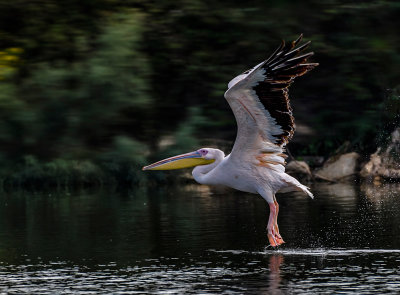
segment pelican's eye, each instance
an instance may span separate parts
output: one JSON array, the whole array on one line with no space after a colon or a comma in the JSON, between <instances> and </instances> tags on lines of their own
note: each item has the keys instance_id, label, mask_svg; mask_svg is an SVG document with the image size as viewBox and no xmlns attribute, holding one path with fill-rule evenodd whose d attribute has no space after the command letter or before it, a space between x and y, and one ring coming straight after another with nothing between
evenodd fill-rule
<instances>
[{"instance_id":1,"label":"pelican's eye","mask_svg":"<svg viewBox=\"0 0 400 295\"><path fill-rule=\"evenodd\" d=\"M208 151L204 149L202 149L201 151L200 149L200 153L203 157L204 156L208 154Z\"/></svg>"}]
</instances>

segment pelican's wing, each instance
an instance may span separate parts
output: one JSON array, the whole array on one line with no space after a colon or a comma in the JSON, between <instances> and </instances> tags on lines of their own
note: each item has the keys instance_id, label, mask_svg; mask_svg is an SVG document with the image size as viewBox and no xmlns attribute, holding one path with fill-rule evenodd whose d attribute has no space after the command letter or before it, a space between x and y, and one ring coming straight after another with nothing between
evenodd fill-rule
<instances>
[{"instance_id":1,"label":"pelican's wing","mask_svg":"<svg viewBox=\"0 0 400 295\"><path fill-rule=\"evenodd\" d=\"M234 113L238 127L238 132L232 152L230 156L231 160L242 160L253 161L257 164L268 163L273 164L284 164L283 148L292 137L294 132L294 120L289 102L288 88L295 78L304 74L319 64L315 63L307 63L307 59L314 53L299 54L310 45L310 41L296 48L302 38L302 34L298 39L285 46L284 41L268 59L233 79L229 84L225 96Z\"/></svg>"}]
</instances>

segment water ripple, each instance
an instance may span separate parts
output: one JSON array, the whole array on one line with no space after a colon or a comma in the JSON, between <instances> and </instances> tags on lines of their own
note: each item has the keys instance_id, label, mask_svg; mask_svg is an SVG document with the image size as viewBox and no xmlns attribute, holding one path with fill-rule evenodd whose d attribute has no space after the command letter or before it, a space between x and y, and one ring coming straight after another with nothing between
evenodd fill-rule
<instances>
[{"instance_id":1,"label":"water ripple","mask_svg":"<svg viewBox=\"0 0 400 295\"><path fill-rule=\"evenodd\" d=\"M335 249L314 248L310 249L266 249L263 251L256 251L234 250L217 250L211 249L207 251L218 253L227 253L239 255L244 254L269 255L271 254L276 255L280 254L288 256L292 255L305 256L345 256L363 254L400 254L400 249L339 249L341 248Z\"/></svg>"}]
</instances>

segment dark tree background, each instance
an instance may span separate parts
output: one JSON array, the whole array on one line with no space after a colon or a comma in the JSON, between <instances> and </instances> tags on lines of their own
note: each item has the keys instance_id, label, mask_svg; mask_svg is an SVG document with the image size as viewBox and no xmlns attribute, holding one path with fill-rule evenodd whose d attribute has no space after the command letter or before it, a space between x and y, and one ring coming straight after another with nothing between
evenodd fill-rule
<instances>
[{"instance_id":1,"label":"dark tree background","mask_svg":"<svg viewBox=\"0 0 400 295\"><path fill-rule=\"evenodd\" d=\"M287 1L200 1L84 0L10 1L0 0L0 173L3 182L33 183L45 180L55 183L100 183L111 177L124 182L138 181L139 167L147 161L177 152L186 152L205 144L216 144L229 149L235 138L236 123L223 94L230 79L264 59L278 46L282 38L290 42L303 32L306 39L312 41L311 50L315 52L314 61L321 65L291 86L291 98L298 130L289 148L294 156L313 155L328 156L347 141L347 146L366 155L385 142L387 135L398 124L400 109L400 2L387 0L361 1L317 0Z\"/></svg>"}]
</instances>

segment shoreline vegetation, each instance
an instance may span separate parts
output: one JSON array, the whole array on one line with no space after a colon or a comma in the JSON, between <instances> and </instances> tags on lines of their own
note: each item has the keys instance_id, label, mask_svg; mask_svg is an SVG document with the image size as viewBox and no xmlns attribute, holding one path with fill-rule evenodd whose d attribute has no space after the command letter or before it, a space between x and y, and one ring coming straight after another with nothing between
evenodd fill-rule
<instances>
[{"instance_id":1,"label":"shoreline vegetation","mask_svg":"<svg viewBox=\"0 0 400 295\"><path fill-rule=\"evenodd\" d=\"M347 4L340 0L268 1L257 0L249 2L225 1L130 1L114 0L82 1L48 0L42 5L26 0L16 1L0 0L0 187L134 186L182 181L176 171L169 173L145 173L140 170L147 163L207 146L215 146L226 152L230 151L236 135L236 121L223 95L230 79L264 60L278 47L282 39L289 43L303 33L305 42L311 41L314 54L310 61L321 64L306 77L300 78L290 87L290 102L298 129L288 147L295 160L302 161L311 181L324 178L333 181L341 175L327 175L329 168L318 170L331 162L335 170L350 169L345 163L352 162L357 176L372 155L371 162L363 172L376 178L391 179L395 169L396 150L387 151L390 135L400 124L400 4L394 0L375 0L368 3L361 1ZM335 157L353 152L360 155L355 161L348 154L337 164Z\"/></svg>"},{"instance_id":2,"label":"shoreline vegetation","mask_svg":"<svg viewBox=\"0 0 400 295\"><path fill-rule=\"evenodd\" d=\"M60 159L49 163L39 163L30 158L26 158L25 164L17 167L7 175L3 174L0 180L0 188L6 189L19 188L33 189L60 188L114 187L129 188L149 185L174 184L193 181L188 169L170 172L166 171L149 173L141 170L145 157L138 163L125 157L125 160L93 163L89 161L64 160ZM322 182L336 183L341 182L358 181L378 186L384 183L400 183L400 127L392 133L390 142L384 147L380 147L368 159L364 159L356 152L342 152L326 159L320 156L307 156L289 160L285 171L307 183Z\"/></svg>"}]
</instances>

